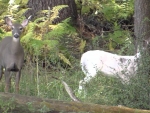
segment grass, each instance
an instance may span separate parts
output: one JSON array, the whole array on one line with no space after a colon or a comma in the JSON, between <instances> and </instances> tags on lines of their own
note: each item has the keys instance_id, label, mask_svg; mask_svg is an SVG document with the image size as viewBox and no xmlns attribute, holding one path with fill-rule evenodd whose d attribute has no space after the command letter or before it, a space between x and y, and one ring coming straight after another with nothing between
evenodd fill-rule
<instances>
[{"instance_id":1,"label":"grass","mask_svg":"<svg viewBox=\"0 0 150 113\"><path fill-rule=\"evenodd\" d=\"M140 108L140 106L137 106L144 103L143 97L147 98L146 97L143 92L141 95L139 91L142 91L142 87L146 88L148 88L141 85L141 87L136 87L138 86L137 81L133 81L131 84L125 85L121 83L118 79L110 77L104 76L104 75L100 73L85 86L86 96L84 95L79 95L78 93L78 89L79 81L84 78L84 74L81 70L80 66L79 65L79 61L78 61L69 69L65 69L58 66L57 68L46 68L40 67L40 64L37 68L36 64L26 63L24 67L23 66L22 74L20 82L20 94L24 95L35 96L43 98L56 99L58 100L71 101L71 99L67 93L64 87L60 81L53 78L51 77L54 76L63 80L69 85L74 92L77 97L83 102L90 103L94 103L104 105L124 105L129 107ZM14 81L15 77L16 76L12 75L12 82L11 92L14 93L15 85ZM0 91L4 93L4 77L3 77L1 82L0 83ZM145 90L145 94L147 93ZM146 102L145 105L147 104Z\"/></svg>"},{"instance_id":2,"label":"grass","mask_svg":"<svg viewBox=\"0 0 150 113\"><path fill-rule=\"evenodd\" d=\"M79 61L77 61L77 62L74 66L69 69L64 69L58 66L58 68L52 69L46 69L39 66L38 68L38 72L37 69L36 64L26 63L23 68L22 70L22 74L20 82L20 94L25 95L33 96L37 96L43 98L57 99L60 100L71 101L71 99L67 93L63 85L60 81L53 78L51 77L54 76L63 80L69 85L74 92L75 94L81 101L91 103L96 103L105 104L107 103L103 101L109 101L105 98L106 94L103 94L103 91L106 85L103 85L108 82L110 86L112 79L104 76L99 76L94 79L88 84L86 86L87 91L87 95L86 97L83 95L79 95L78 92L79 81L83 79L85 75L84 74L81 70L81 69L79 65ZM12 84L11 88L11 92L14 93L15 85L15 76L13 72L12 77L12 79L11 84ZM3 92L4 92L4 77L3 77L1 82L0 83L0 91Z\"/></svg>"},{"instance_id":3,"label":"grass","mask_svg":"<svg viewBox=\"0 0 150 113\"><path fill-rule=\"evenodd\" d=\"M83 78L84 75L80 69L80 67L78 66L72 67L72 69L68 70L66 68L66 70L59 67L58 69L45 69L41 67L38 67L38 74L37 72L37 68L35 64L25 64L25 65L22 70L22 73L20 81L20 94L25 95L36 96L44 98L48 98L62 100L66 100L70 101L71 100L66 91L63 85L60 81L53 78L51 77L54 76L63 80L72 88L75 93L78 89L78 84L79 80ZM12 73L12 77L11 84L12 84L11 88L11 92L14 93L15 85L15 77L14 73ZM0 84L0 91L3 92L4 92L4 75Z\"/></svg>"},{"instance_id":4,"label":"grass","mask_svg":"<svg viewBox=\"0 0 150 113\"><path fill-rule=\"evenodd\" d=\"M82 95L78 95L78 89L79 81L84 78L84 74L81 70L79 65L76 64L72 69L68 70L63 69L59 67L57 70L44 70L43 68L39 68L38 79L37 76L36 66L32 65L34 66L25 65L22 71L22 74L20 82L20 94L25 95L36 96L44 98L49 98L61 100L66 100L70 101L70 98L65 90L65 89L61 82L60 81L53 78L51 77L54 76L61 79L62 79L73 89L74 93L78 96L80 96L79 98L83 100L81 101L87 102L100 103L97 101L102 100L107 100L107 95L106 91L114 88L118 81L114 78L107 77L100 74L90 81L90 83L86 84L85 88L86 90L86 97L85 97ZM11 92L14 93L15 85L15 77L13 73L11 84L12 82ZM4 89L4 78L3 76L2 81L0 87L0 89L3 93ZM103 102L101 102L105 104L107 103Z\"/></svg>"}]
</instances>

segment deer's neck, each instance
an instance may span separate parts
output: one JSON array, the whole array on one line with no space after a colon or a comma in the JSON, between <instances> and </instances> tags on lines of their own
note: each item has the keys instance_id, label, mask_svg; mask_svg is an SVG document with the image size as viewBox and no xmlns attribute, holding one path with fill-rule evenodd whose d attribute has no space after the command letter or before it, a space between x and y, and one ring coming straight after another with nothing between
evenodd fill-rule
<instances>
[{"instance_id":1,"label":"deer's neck","mask_svg":"<svg viewBox=\"0 0 150 113\"><path fill-rule=\"evenodd\" d=\"M22 52L22 47L20 43L20 40L18 39L12 38L12 42L10 48L11 46L10 50L11 48L11 53L14 54L18 54L21 50Z\"/></svg>"}]
</instances>

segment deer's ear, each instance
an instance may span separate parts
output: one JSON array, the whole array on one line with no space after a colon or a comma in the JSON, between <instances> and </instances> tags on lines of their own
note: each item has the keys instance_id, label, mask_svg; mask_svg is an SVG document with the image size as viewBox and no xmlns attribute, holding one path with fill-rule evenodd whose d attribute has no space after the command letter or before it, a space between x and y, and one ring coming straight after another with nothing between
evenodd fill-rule
<instances>
[{"instance_id":1,"label":"deer's ear","mask_svg":"<svg viewBox=\"0 0 150 113\"><path fill-rule=\"evenodd\" d=\"M28 18L29 19L25 19L22 23L23 28L24 27L27 26L32 16L31 14Z\"/></svg>"},{"instance_id":2,"label":"deer's ear","mask_svg":"<svg viewBox=\"0 0 150 113\"><path fill-rule=\"evenodd\" d=\"M12 22L10 18L6 17L5 16L5 21L7 25L12 26Z\"/></svg>"},{"instance_id":3,"label":"deer's ear","mask_svg":"<svg viewBox=\"0 0 150 113\"><path fill-rule=\"evenodd\" d=\"M21 25L24 27L28 25L29 21L28 19L25 19L22 23Z\"/></svg>"}]
</instances>

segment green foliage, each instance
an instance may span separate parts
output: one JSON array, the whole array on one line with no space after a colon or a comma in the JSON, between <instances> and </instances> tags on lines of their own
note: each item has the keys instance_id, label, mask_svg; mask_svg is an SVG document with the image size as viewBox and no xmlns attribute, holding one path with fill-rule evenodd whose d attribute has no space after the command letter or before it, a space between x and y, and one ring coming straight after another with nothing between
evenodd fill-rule
<instances>
[{"instance_id":1,"label":"green foliage","mask_svg":"<svg viewBox=\"0 0 150 113\"><path fill-rule=\"evenodd\" d=\"M66 19L60 23L56 26L52 25L51 27L51 25L49 26L51 30L52 28L53 30L46 34L45 37L46 38L61 38L66 34L70 34L70 35L74 33L75 33L75 28L68 24L70 22L70 18L68 18Z\"/></svg>"},{"instance_id":2,"label":"green foliage","mask_svg":"<svg viewBox=\"0 0 150 113\"><path fill-rule=\"evenodd\" d=\"M62 68L58 66L57 67L55 70L49 70L47 67L45 71L45 69L39 66L38 70L39 78L36 77L37 74L36 71L37 70L35 65L34 64L30 65L29 63L25 65L23 70L22 71L22 75L20 83L20 94L27 95L37 96L44 98L50 98L62 100L70 101L70 99L61 82L61 81L53 79L52 76L58 77L59 78L65 80L70 87L77 92L78 84L79 79L81 79L81 71L79 71L78 63L74 63L74 65L72 66L70 71L66 71L68 70ZM14 92L15 85L13 83L12 88L12 90L10 91ZM37 87L37 85L39 85L39 89L35 88ZM14 79L12 79L12 82L14 82ZM47 62L50 62L48 59ZM38 96L38 91L39 91L39 95ZM3 79L2 82L4 79L3 77ZM37 83L38 80L38 84ZM31 107L32 109L32 106Z\"/></svg>"},{"instance_id":3,"label":"green foliage","mask_svg":"<svg viewBox=\"0 0 150 113\"><path fill-rule=\"evenodd\" d=\"M0 0L0 2L7 3L10 1L8 0Z\"/></svg>"},{"instance_id":4,"label":"green foliage","mask_svg":"<svg viewBox=\"0 0 150 113\"><path fill-rule=\"evenodd\" d=\"M13 18L17 18L19 21L23 19L23 16L21 15L25 14L23 13L29 9L24 7L19 7L18 9L17 5L24 6L27 4L28 0L15 0L14 3L16 4L10 5L8 4L9 0L2 0L2 2L0 2L0 12L1 16L0 14L0 19L2 19L6 16L12 16Z\"/></svg>"},{"instance_id":5,"label":"green foliage","mask_svg":"<svg viewBox=\"0 0 150 113\"><path fill-rule=\"evenodd\" d=\"M6 100L0 99L0 105L1 111L2 113L6 113L10 112L16 107L14 103L14 99L12 98L8 99L10 100Z\"/></svg>"},{"instance_id":6,"label":"green foliage","mask_svg":"<svg viewBox=\"0 0 150 113\"><path fill-rule=\"evenodd\" d=\"M30 22L26 28L25 32L24 32L22 37L21 40L22 41L28 43L30 40L31 39L33 38L34 40L33 36L34 38L34 30L36 26L36 24L31 22Z\"/></svg>"},{"instance_id":7,"label":"green foliage","mask_svg":"<svg viewBox=\"0 0 150 113\"><path fill-rule=\"evenodd\" d=\"M110 1L104 2L104 5L102 2L102 8L98 10L99 13L104 15L103 19L109 21L113 24L112 31L114 32L110 32L108 35L109 41L108 47L109 45L109 50L113 50L119 45L126 46L124 42L126 42L127 38L129 37L130 31L129 32L127 28L127 30L123 30L120 26L119 24L118 26L118 21L123 20L121 19L126 19L132 15L133 13L133 0L124 1L120 2L116 2L116 0L112 0Z\"/></svg>"},{"instance_id":8,"label":"green foliage","mask_svg":"<svg viewBox=\"0 0 150 113\"><path fill-rule=\"evenodd\" d=\"M77 51L79 55L76 57L80 58L81 55L79 53L83 53L86 46L87 42L78 36L74 27L70 23L70 18L66 19L60 23L52 26L52 21L59 17L59 10L69 6L63 5L54 7L52 10L44 10L40 12L45 13L49 16L47 17L43 16L39 18L35 19L35 21L29 23L25 30L21 40L25 49L26 61L25 65L22 71L22 74L20 86L20 93L26 95L38 96L45 98L50 98L70 101L71 100L65 90L64 87L60 81L52 79L52 76L55 76L64 80L65 80L77 95L79 80L83 79L84 75L79 65L79 59L75 60L75 59L71 53L75 53ZM100 73L98 74L101 75L93 79L90 83L86 85L87 93L87 97L78 95L80 99L85 102L112 105L123 105L136 108L150 109L149 106L149 80L148 69L149 67L147 63L149 62L147 56L141 65L136 78L131 79L131 83L125 85L121 83L117 78L107 77ZM92 40L92 44L98 46L101 41L98 39L103 39L109 48L109 50L114 50L118 45L122 47L120 51L121 54L128 51L132 48L131 43L132 39L129 30L123 30L118 22L119 19L125 19L129 16L133 14L133 0L120 1L112 0L82 0L82 5L78 3L79 7L82 7L82 14L88 15L91 9L93 10L92 16L100 16L99 22L101 23L105 22L110 23L110 31L106 33L102 36L97 36ZM21 22L23 19L22 14L28 9L26 8L24 9L18 9L11 12L13 16L16 20ZM0 104L4 111L8 111L8 109L13 109L14 106L8 103L3 103L1 100ZM7 12L7 7L6 3L0 3L1 8L4 12L0 17L1 20L5 14L11 14L10 12ZM11 35L11 32L6 32L4 29L0 28L0 38L3 38L8 35ZM78 39L75 50L73 47L74 45L70 42L72 41L76 42ZM14 1L21 5L25 5L26 1L21 4L19 0ZM62 63L70 67L71 68L62 68ZM13 81L11 92L14 92L14 78ZM34 111L31 104L28 102L28 106ZM5 85L1 85L1 90L3 91ZM134 50L130 50L130 54L132 54ZM4 77L1 84L4 84ZM44 107L41 111L44 111ZM69 49L67 48L69 45Z\"/></svg>"},{"instance_id":9,"label":"green foliage","mask_svg":"<svg viewBox=\"0 0 150 113\"><path fill-rule=\"evenodd\" d=\"M51 18L50 16L51 21L57 18L59 18L58 14L59 16L59 10L60 10L64 8L68 7L68 5L60 5L53 7L53 8L51 12L52 13Z\"/></svg>"},{"instance_id":10,"label":"green foliage","mask_svg":"<svg viewBox=\"0 0 150 113\"><path fill-rule=\"evenodd\" d=\"M104 31L101 31L104 33L100 33L105 35L101 37L105 41L107 41L107 45L104 47L108 47L109 50L114 51L116 48L117 47L125 46L125 40L128 38L126 34L130 34L131 33L128 29L126 25L125 24L126 28L124 30L122 25L121 27L120 24L120 23L125 20L126 20L132 16L134 11L133 12L134 8L133 6L134 4L134 0L119 0L121 1L115 0L81 0L81 3L80 0L76 0L76 2L78 10L81 10L81 15L82 15L86 17L84 21L86 24L90 24L85 22L91 22L91 26L93 26L95 23L95 26L99 26L98 25L103 27ZM106 34L105 32L105 27L104 27L107 22L107 27ZM97 20L97 23L93 21ZM96 30L100 28L95 28ZM97 36L93 37L96 38L96 37ZM129 23L128 21L127 24ZM95 17L96 19L94 19Z\"/></svg>"},{"instance_id":11,"label":"green foliage","mask_svg":"<svg viewBox=\"0 0 150 113\"><path fill-rule=\"evenodd\" d=\"M55 57L53 58L52 59L58 60L58 59L71 66L71 63L67 57L69 57L69 53L68 53L66 48L63 48L63 50L61 50L62 45L61 44L64 35L72 35L75 31L75 29L71 26L70 22L70 18L67 19L63 21L57 25L52 25L52 21L60 17L58 15L60 10L69 6L66 5L58 5L60 6L56 6L51 10L44 10L39 12L45 13L49 16L47 17L43 17L37 18L34 22L30 22L26 28L26 29L22 35L21 41L22 41L26 52L27 50L28 52L31 56L38 55L41 60L44 56L42 55L46 55L50 57L49 59L54 56L51 55L52 53L55 54ZM13 18L19 22L23 22L21 21L25 18L22 16L27 9L28 11L28 8L26 8L22 7L24 8L15 9L11 9L9 13L8 11L7 14L9 14L13 16ZM4 32L6 31L0 33L0 37L10 36L11 34L11 32ZM25 5L27 1L21 2L19 1L21 0L15 0L15 3L21 5ZM6 6L4 10L6 10L7 7ZM4 16L0 17L3 18L3 17ZM5 6L7 5L2 5ZM65 47L64 44L63 46ZM40 21L42 22L39 22ZM46 54L43 54L44 53Z\"/></svg>"},{"instance_id":12,"label":"green foliage","mask_svg":"<svg viewBox=\"0 0 150 113\"><path fill-rule=\"evenodd\" d=\"M125 105L129 104L128 105L135 108L147 109L150 109L149 102L150 90L149 86L150 84L149 79L150 77L149 72L150 66L148 65L150 61L150 59L148 51L146 52L145 52L142 50L140 50L142 54L142 56L139 62L139 68L137 74L135 78L133 77L131 80L131 82L127 88L129 91L127 95L129 95L125 102L124 103ZM125 98L125 95L124 96Z\"/></svg>"},{"instance_id":13,"label":"green foliage","mask_svg":"<svg viewBox=\"0 0 150 113\"><path fill-rule=\"evenodd\" d=\"M123 46L122 47L119 51L119 54L122 54L120 55L124 54L133 55L135 49L135 45L133 44L133 40L129 33L128 33L125 35L129 38L126 38L126 39Z\"/></svg>"},{"instance_id":14,"label":"green foliage","mask_svg":"<svg viewBox=\"0 0 150 113\"><path fill-rule=\"evenodd\" d=\"M27 4L28 2L28 0L15 0L16 5L17 4L22 4L20 5L24 4Z\"/></svg>"},{"instance_id":15,"label":"green foliage","mask_svg":"<svg viewBox=\"0 0 150 113\"><path fill-rule=\"evenodd\" d=\"M0 19L4 18L3 17L2 15L6 14L6 12L4 11L6 11L8 6L7 2L0 2L0 16L1 14Z\"/></svg>"},{"instance_id":16,"label":"green foliage","mask_svg":"<svg viewBox=\"0 0 150 113\"><path fill-rule=\"evenodd\" d=\"M104 4L103 3L102 10L98 10L104 14L104 16L108 21L113 20L113 21L120 18L126 18L130 15L133 14L133 0L128 0L121 3L122 2L118 3L114 1L116 0L110 0L110 1Z\"/></svg>"},{"instance_id":17,"label":"green foliage","mask_svg":"<svg viewBox=\"0 0 150 113\"><path fill-rule=\"evenodd\" d=\"M82 1L82 5L79 1L79 0L76 0L77 6L78 7L82 8L82 14L84 14L88 13L92 10L96 12L96 11L101 14L103 13L104 14L104 18L108 20L108 21L113 20L113 21L120 18L126 18L130 15L133 14L133 4L134 0L119 1L115 0L81 0Z\"/></svg>"},{"instance_id":18,"label":"green foliage","mask_svg":"<svg viewBox=\"0 0 150 113\"><path fill-rule=\"evenodd\" d=\"M47 10L44 11L45 13L52 12L54 13L49 17L45 19L42 17L37 19L33 22L30 22L30 23L27 27L23 37L22 36L22 41L26 46L25 48L29 50L32 55L39 55L39 58L43 58L45 54L44 54L45 52L48 57L49 55L49 59L58 60L58 59L61 60L68 65L71 66L69 59L65 56L68 55L65 51L63 54L64 49L60 48L61 44L61 40L63 40L63 36L66 35L72 35L75 31L75 29L69 24L70 20L70 18L65 19L65 20L60 23L56 25L51 25L52 21L57 18L58 18L58 11L61 9L66 7L66 5L60 5L62 6L57 6L52 9L51 11ZM56 57L52 58L53 56L50 54L55 54L55 56ZM44 22L38 22L42 20Z\"/></svg>"},{"instance_id":19,"label":"green foliage","mask_svg":"<svg viewBox=\"0 0 150 113\"><path fill-rule=\"evenodd\" d=\"M121 29L119 25L116 23L114 23L114 29L113 27L114 32L113 33L109 33L108 35L109 41L109 50L115 49L114 48L118 45L123 45L125 43L129 36L128 33L130 32Z\"/></svg>"},{"instance_id":20,"label":"green foliage","mask_svg":"<svg viewBox=\"0 0 150 113\"><path fill-rule=\"evenodd\" d=\"M69 60L63 55L65 54L59 53L59 58L64 61L64 62L70 66L71 66L71 64Z\"/></svg>"},{"instance_id":21,"label":"green foliage","mask_svg":"<svg viewBox=\"0 0 150 113\"><path fill-rule=\"evenodd\" d=\"M81 40L79 49L81 54L82 53L83 53L86 43L86 41L85 40Z\"/></svg>"},{"instance_id":22,"label":"green foliage","mask_svg":"<svg viewBox=\"0 0 150 113\"><path fill-rule=\"evenodd\" d=\"M1 40L4 36L5 32L4 30L0 28L0 38Z\"/></svg>"}]
</instances>

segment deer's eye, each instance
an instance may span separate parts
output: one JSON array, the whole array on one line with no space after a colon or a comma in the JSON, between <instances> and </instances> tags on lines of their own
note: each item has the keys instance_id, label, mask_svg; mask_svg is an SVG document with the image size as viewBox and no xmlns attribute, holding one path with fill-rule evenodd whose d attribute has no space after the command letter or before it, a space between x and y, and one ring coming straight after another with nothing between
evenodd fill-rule
<instances>
[{"instance_id":1,"label":"deer's eye","mask_svg":"<svg viewBox=\"0 0 150 113\"><path fill-rule=\"evenodd\" d=\"M13 31L14 27L14 26L12 26L11 28Z\"/></svg>"},{"instance_id":2,"label":"deer's eye","mask_svg":"<svg viewBox=\"0 0 150 113\"><path fill-rule=\"evenodd\" d=\"M24 30L22 29L24 28L20 27L20 31Z\"/></svg>"}]
</instances>

